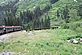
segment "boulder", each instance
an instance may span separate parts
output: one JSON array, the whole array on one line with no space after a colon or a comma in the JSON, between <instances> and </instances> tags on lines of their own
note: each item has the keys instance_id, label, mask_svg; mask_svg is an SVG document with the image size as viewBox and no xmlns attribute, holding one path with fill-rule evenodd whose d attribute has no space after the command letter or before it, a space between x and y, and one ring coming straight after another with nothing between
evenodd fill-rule
<instances>
[{"instance_id":1,"label":"boulder","mask_svg":"<svg viewBox=\"0 0 82 55\"><path fill-rule=\"evenodd\" d=\"M80 38L80 42L82 42L82 38Z\"/></svg>"},{"instance_id":2,"label":"boulder","mask_svg":"<svg viewBox=\"0 0 82 55\"><path fill-rule=\"evenodd\" d=\"M67 41L74 44L78 44L80 42L75 39L71 39Z\"/></svg>"},{"instance_id":3,"label":"boulder","mask_svg":"<svg viewBox=\"0 0 82 55\"><path fill-rule=\"evenodd\" d=\"M0 55L14 55L16 53L12 52L2 52L4 53L0 53Z\"/></svg>"},{"instance_id":4,"label":"boulder","mask_svg":"<svg viewBox=\"0 0 82 55\"><path fill-rule=\"evenodd\" d=\"M75 39L71 39L73 40L73 44L78 44L80 42Z\"/></svg>"},{"instance_id":5,"label":"boulder","mask_svg":"<svg viewBox=\"0 0 82 55\"><path fill-rule=\"evenodd\" d=\"M34 34L31 30L28 34L29 36L33 36Z\"/></svg>"}]
</instances>

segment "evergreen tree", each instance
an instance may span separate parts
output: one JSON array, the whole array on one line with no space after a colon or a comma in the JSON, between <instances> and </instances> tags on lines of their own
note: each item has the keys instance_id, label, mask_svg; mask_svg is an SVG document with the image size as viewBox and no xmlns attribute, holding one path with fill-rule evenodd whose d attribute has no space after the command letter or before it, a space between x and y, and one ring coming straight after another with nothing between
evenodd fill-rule
<instances>
[{"instance_id":1,"label":"evergreen tree","mask_svg":"<svg viewBox=\"0 0 82 55\"><path fill-rule=\"evenodd\" d=\"M57 10L57 18L61 17L60 16L59 10Z\"/></svg>"},{"instance_id":2,"label":"evergreen tree","mask_svg":"<svg viewBox=\"0 0 82 55\"><path fill-rule=\"evenodd\" d=\"M69 21L69 12L67 4L63 11L63 18L64 18L66 23L70 22Z\"/></svg>"},{"instance_id":3,"label":"evergreen tree","mask_svg":"<svg viewBox=\"0 0 82 55\"><path fill-rule=\"evenodd\" d=\"M49 1L53 4L59 0L51 0Z\"/></svg>"},{"instance_id":4,"label":"evergreen tree","mask_svg":"<svg viewBox=\"0 0 82 55\"><path fill-rule=\"evenodd\" d=\"M19 24L21 23L19 18L15 18L17 17L15 16L14 15L11 11L12 10L8 11L5 11L6 15L6 18L4 18L5 26L14 26L12 25L17 26L21 25Z\"/></svg>"},{"instance_id":5,"label":"evergreen tree","mask_svg":"<svg viewBox=\"0 0 82 55\"><path fill-rule=\"evenodd\" d=\"M82 19L82 3L80 6L79 4L78 14Z\"/></svg>"},{"instance_id":6,"label":"evergreen tree","mask_svg":"<svg viewBox=\"0 0 82 55\"><path fill-rule=\"evenodd\" d=\"M48 15L47 24L48 22L47 26L49 30L50 28L50 17Z\"/></svg>"},{"instance_id":7,"label":"evergreen tree","mask_svg":"<svg viewBox=\"0 0 82 55\"><path fill-rule=\"evenodd\" d=\"M43 29L44 23L43 18L41 18L41 29Z\"/></svg>"}]
</instances>

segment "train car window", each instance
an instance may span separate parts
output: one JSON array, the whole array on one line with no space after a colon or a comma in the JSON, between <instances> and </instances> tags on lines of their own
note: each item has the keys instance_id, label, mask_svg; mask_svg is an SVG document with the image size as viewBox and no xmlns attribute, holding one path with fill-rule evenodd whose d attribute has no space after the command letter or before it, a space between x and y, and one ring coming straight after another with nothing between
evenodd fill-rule
<instances>
[{"instance_id":1,"label":"train car window","mask_svg":"<svg viewBox=\"0 0 82 55\"><path fill-rule=\"evenodd\" d=\"M6 30L11 30L13 28L6 28Z\"/></svg>"},{"instance_id":2,"label":"train car window","mask_svg":"<svg viewBox=\"0 0 82 55\"><path fill-rule=\"evenodd\" d=\"M3 28L0 28L0 30L3 30Z\"/></svg>"},{"instance_id":3,"label":"train car window","mask_svg":"<svg viewBox=\"0 0 82 55\"><path fill-rule=\"evenodd\" d=\"M6 28L3 28L3 30L6 30Z\"/></svg>"}]
</instances>

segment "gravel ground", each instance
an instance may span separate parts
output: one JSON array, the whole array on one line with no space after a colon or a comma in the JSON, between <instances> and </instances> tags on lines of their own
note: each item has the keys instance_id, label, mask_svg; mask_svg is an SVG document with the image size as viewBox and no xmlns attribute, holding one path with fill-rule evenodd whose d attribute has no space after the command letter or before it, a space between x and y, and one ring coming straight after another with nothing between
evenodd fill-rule
<instances>
[{"instance_id":1,"label":"gravel ground","mask_svg":"<svg viewBox=\"0 0 82 55\"><path fill-rule=\"evenodd\" d=\"M0 42L4 42L8 40L12 35L14 33L8 33L10 34L5 34L0 36Z\"/></svg>"},{"instance_id":2,"label":"gravel ground","mask_svg":"<svg viewBox=\"0 0 82 55\"><path fill-rule=\"evenodd\" d=\"M15 55L15 53L13 52L2 52L4 53L0 53L0 55Z\"/></svg>"},{"instance_id":3,"label":"gravel ground","mask_svg":"<svg viewBox=\"0 0 82 55\"><path fill-rule=\"evenodd\" d=\"M24 31L17 31L19 32L15 32L6 34L0 36L0 42L5 42L11 38L15 37L13 36L21 32L26 32Z\"/></svg>"},{"instance_id":4,"label":"gravel ground","mask_svg":"<svg viewBox=\"0 0 82 55\"><path fill-rule=\"evenodd\" d=\"M19 32L14 32L2 35L0 35L0 43L5 43L12 38L13 38L17 35L20 35L22 33L26 33L26 31L17 31ZM17 55L13 52L10 52L7 51L0 53L0 55ZM18 53L18 55L19 55L19 54Z\"/></svg>"}]
</instances>

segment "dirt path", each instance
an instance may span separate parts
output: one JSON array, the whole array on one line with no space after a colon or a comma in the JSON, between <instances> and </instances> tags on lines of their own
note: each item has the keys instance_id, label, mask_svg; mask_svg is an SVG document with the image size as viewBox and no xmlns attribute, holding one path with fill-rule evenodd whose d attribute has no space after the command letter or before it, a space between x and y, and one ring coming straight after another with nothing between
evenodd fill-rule
<instances>
[{"instance_id":1,"label":"dirt path","mask_svg":"<svg viewBox=\"0 0 82 55\"><path fill-rule=\"evenodd\" d=\"M5 42L10 39L13 38L17 37L18 36L25 35L27 37L28 35L28 38L34 38L32 37L36 34L34 33L42 32L44 32L40 30L36 31L33 31L27 32L24 30L22 31L14 32L2 35L0 35L0 42Z\"/></svg>"}]
</instances>

